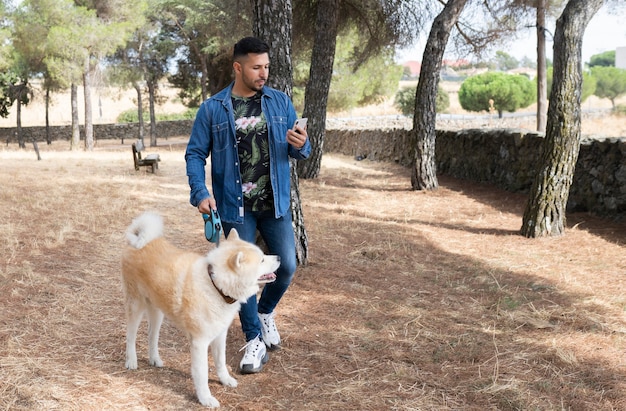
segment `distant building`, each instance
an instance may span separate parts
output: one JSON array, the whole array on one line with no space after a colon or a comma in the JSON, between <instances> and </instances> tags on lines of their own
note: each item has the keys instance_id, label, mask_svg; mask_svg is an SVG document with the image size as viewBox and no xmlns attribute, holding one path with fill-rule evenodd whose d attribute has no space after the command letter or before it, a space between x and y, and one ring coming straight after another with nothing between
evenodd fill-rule
<instances>
[{"instance_id":1,"label":"distant building","mask_svg":"<svg viewBox=\"0 0 626 411\"><path fill-rule=\"evenodd\" d=\"M615 65L617 68L626 69L626 47L616 47Z\"/></svg>"},{"instance_id":2,"label":"distant building","mask_svg":"<svg viewBox=\"0 0 626 411\"><path fill-rule=\"evenodd\" d=\"M463 59L449 60L451 59L443 59L442 61L442 65L448 67L450 67L456 69L470 66L471 62L469 60Z\"/></svg>"},{"instance_id":3,"label":"distant building","mask_svg":"<svg viewBox=\"0 0 626 411\"><path fill-rule=\"evenodd\" d=\"M408 68L409 73L410 77L415 78L419 76L421 68L421 62L415 61L407 61L402 64L402 66Z\"/></svg>"},{"instance_id":4,"label":"distant building","mask_svg":"<svg viewBox=\"0 0 626 411\"><path fill-rule=\"evenodd\" d=\"M444 59L442 62L442 77L450 76L454 77L458 76L455 71L462 68L470 66L470 61L463 59L451 60ZM417 61L407 61L401 64L408 72L409 77L414 78L418 78L421 70L421 62Z\"/></svg>"}]
</instances>

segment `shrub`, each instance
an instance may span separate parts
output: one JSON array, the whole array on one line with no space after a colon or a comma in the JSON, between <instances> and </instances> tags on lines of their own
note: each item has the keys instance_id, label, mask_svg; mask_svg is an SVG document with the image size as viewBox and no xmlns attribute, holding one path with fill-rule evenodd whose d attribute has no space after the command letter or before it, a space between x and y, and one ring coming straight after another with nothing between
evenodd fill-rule
<instances>
[{"instance_id":1,"label":"shrub","mask_svg":"<svg viewBox=\"0 0 626 411\"><path fill-rule=\"evenodd\" d=\"M532 104L536 99L536 88L533 82L529 80L527 76L495 72L489 72L479 75L473 76L464 81L459 91L459 101L463 109L476 112L485 111L489 111L491 107L498 111L499 117L502 117L503 111L514 112L520 108L525 108Z\"/></svg>"},{"instance_id":2,"label":"shrub","mask_svg":"<svg viewBox=\"0 0 626 411\"><path fill-rule=\"evenodd\" d=\"M185 120L194 119L198 108L190 108L185 111L181 113L156 113L156 121L170 121ZM136 109L132 109L123 112L119 114L116 120L117 123L138 123L138 113ZM150 120L148 111L144 110L143 114L143 118L145 122L149 122Z\"/></svg>"},{"instance_id":3,"label":"shrub","mask_svg":"<svg viewBox=\"0 0 626 411\"><path fill-rule=\"evenodd\" d=\"M596 79L596 89L594 93L597 96L601 98L608 98L612 103L614 110L616 106L615 100L626 93L626 70L613 67L596 66L591 69L592 76Z\"/></svg>"},{"instance_id":4,"label":"shrub","mask_svg":"<svg viewBox=\"0 0 626 411\"><path fill-rule=\"evenodd\" d=\"M349 110L356 107L375 103L388 97L392 97L396 91L404 69L395 62L392 50L385 51L378 55L372 56L364 62L360 61L354 50L354 45L359 43L358 31L354 28L338 36L332 77L328 97L327 110L335 112Z\"/></svg>"},{"instance_id":5,"label":"shrub","mask_svg":"<svg viewBox=\"0 0 626 411\"><path fill-rule=\"evenodd\" d=\"M399 90L396 94L394 103L397 108L401 111L403 115L412 116L414 115L415 102L416 92L416 88L404 88ZM449 108L450 102L449 95L439 84L436 99L436 112L439 113L445 112Z\"/></svg>"}]
</instances>

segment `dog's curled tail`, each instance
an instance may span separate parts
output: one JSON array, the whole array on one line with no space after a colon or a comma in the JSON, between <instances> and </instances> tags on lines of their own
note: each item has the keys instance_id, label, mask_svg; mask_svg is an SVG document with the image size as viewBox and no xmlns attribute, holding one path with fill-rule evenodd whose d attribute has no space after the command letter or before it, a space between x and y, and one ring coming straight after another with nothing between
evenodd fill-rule
<instances>
[{"instance_id":1,"label":"dog's curled tail","mask_svg":"<svg viewBox=\"0 0 626 411\"><path fill-rule=\"evenodd\" d=\"M144 212L132 221L126 232L126 237L130 245L135 248L140 249L142 248L151 241L162 236L163 234L163 220L161 216L153 212Z\"/></svg>"}]
</instances>

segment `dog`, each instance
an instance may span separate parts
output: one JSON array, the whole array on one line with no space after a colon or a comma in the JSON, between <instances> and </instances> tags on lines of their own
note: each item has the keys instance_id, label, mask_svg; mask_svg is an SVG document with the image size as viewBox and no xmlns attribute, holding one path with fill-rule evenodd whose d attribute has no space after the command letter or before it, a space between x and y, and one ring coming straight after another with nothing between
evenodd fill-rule
<instances>
[{"instance_id":1,"label":"dog","mask_svg":"<svg viewBox=\"0 0 626 411\"><path fill-rule=\"evenodd\" d=\"M225 386L237 387L237 380L231 376L226 366L226 343L227 331L242 303L258 292L261 285L276 280L274 272L280 265L279 257L266 255L255 245L240 239L236 230L232 229L226 239L204 256L177 248L163 237L163 219L158 213L146 212L135 218L126 231L126 237L129 243L122 255L122 280L127 320L126 349L126 368L132 370L137 369L136 339L138 328L145 312L148 321L149 355L149 364L158 367L164 366L158 351L159 330L165 315L190 338L191 358L191 373L197 397L202 406L219 407L219 401L211 394L208 384L208 348L210 347L219 381Z\"/></svg>"}]
</instances>

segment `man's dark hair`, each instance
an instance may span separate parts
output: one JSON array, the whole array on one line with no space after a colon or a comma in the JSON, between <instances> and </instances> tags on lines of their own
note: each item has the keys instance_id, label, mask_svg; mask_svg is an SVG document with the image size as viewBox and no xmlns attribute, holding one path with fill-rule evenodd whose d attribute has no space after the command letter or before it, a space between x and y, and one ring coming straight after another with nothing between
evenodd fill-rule
<instances>
[{"instance_id":1,"label":"man's dark hair","mask_svg":"<svg viewBox=\"0 0 626 411\"><path fill-rule=\"evenodd\" d=\"M235 60L240 57L245 56L249 53L259 54L268 53L270 49L268 44L262 40L255 37L245 37L236 43L234 47L233 58Z\"/></svg>"}]
</instances>

